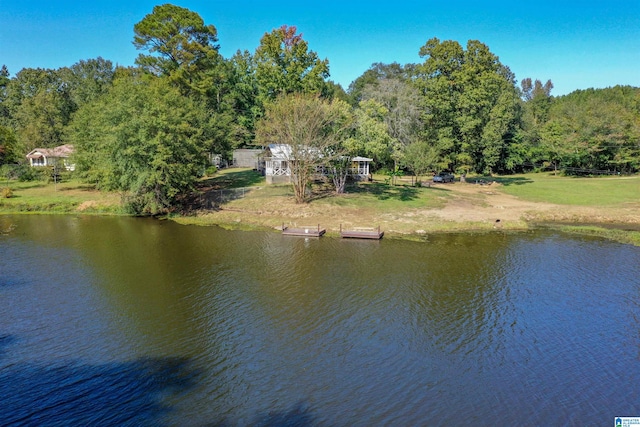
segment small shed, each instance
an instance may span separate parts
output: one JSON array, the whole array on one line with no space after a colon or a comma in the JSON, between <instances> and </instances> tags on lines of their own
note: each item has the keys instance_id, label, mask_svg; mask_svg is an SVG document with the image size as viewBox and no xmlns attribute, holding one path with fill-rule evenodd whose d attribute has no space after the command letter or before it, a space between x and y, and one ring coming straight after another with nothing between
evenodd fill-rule
<instances>
[{"instance_id":1,"label":"small shed","mask_svg":"<svg viewBox=\"0 0 640 427\"><path fill-rule=\"evenodd\" d=\"M263 152L263 149L252 149L247 148L243 149L237 149L233 151L233 167L241 167L252 168L258 170L260 169L260 157Z\"/></svg>"},{"instance_id":2,"label":"small shed","mask_svg":"<svg viewBox=\"0 0 640 427\"><path fill-rule=\"evenodd\" d=\"M57 166L61 166L69 171L73 171L75 168L75 164L72 164L69 160L70 156L74 153L74 147L70 143L53 148L37 148L29 152L26 156L30 163L30 167Z\"/></svg>"}]
</instances>

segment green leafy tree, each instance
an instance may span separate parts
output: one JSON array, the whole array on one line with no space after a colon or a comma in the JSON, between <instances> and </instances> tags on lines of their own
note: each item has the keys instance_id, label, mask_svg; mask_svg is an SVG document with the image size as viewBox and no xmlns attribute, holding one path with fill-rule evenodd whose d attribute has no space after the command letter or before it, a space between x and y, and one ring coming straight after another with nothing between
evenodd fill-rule
<instances>
[{"instance_id":1,"label":"green leafy tree","mask_svg":"<svg viewBox=\"0 0 640 427\"><path fill-rule=\"evenodd\" d=\"M61 144L64 129L70 120L75 108L69 86L59 70L37 69L22 69L8 84L6 88L6 105L10 117L8 121L10 126L14 130L17 140L16 149L21 157L33 149L39 147L47 148Z\"/></svg>"},{"instance_id":2,"label":"green leafy tree","mask_svg":"<svg viewBox=\"0 0 640 427\"><path fill-rule=\"evenodd\" d=\"M640 152L640 89L627 86L617 86L612 88L580 90L553 100L549 110L549 120L542 126L540 144L547 156L545 160L551 163L557 163L559 168L569 173L592 173L633 172L638 171Z\"/></svg>"},{"instance_id":3,"label":"green leafy tree","mask_svg":"<svg viewBox=\"0 0 640 427\"><path fill-rule=\"evenodd\" d=\"M374 99L382 104L387 109L384 118L389 134L393 141L393 151L390 155L394 162L394 169L398 167L398 162L402 163L406 147L417 140L423 128L421 120L421 100L418 90L407 81L396 78L385 78L365 87L362 94L363 100Z\"/></svg>"},{"instance_id":4,"label":"green leafy tree","mask_svg":"<svg viewBox=\"0 0 640 427\"><path fill-rule=\"evenodd\" d=\"M6 103L7 95L7 87L10 82L10 74L8 69L5 64L0 69L0 125L7 125L9 122L9 110Z\"/></svg>"},{"instance_id":5,"label":"green leafy tree","mask_svg":"<svg viewBox=\"0 0 640 427\"><path fill-rule=\"evenodd\" d=\"M181 197L191 190L204 169L206 158L204 154L207 144L204 130L207 125L207 114L205 108L189 98L181 95L178 89L169 84L165 79L149 78L122 73L107 96L101 98L78 111L70 132L69 141L77 147L76 166L78 171L85 179L97 183L101 188L120 191L128 207L136 214L159 214L168 212L179 204Z\"/></svg>"},{"instance_id":6,"label":"green leafy tree","mask_svg":"<svg viewBox=\"0 0 640 427\"><path fill-rule=\"evenodd\" d=\"M521 81L521 99L522 97L520 128L513 144L508 149L507 169L510 170L530 168L547 160L541 148L541 134L542 130L549 119L549 113L553 100L551 93L553 85L550 79L543 85L541 81L536 79L534 83L531 78L526 78Z\"/></svg>"},{"instance_id":7,"label":"green leafy tree","mask_svg":"<svg viewBox=\"0 0 640 427\"><path fill-rule=\"evenodd\" d=\"M443 162L449 165L455 165L457 156L460 151L462 132L456 118L459 98L463 89L461 82L458 78L464 59L464 52L461 46L455 41L442 41L433 37L420 50L420 55L426 58L425 62L419 66L419 71L416 83L422 93L424 101L423 120L425 124L426 139L434 142L443 157Z\"/></svg>"},{"instance_id":8,"label":"green leafy tree","mask_svg":"<svg viewBox=\"0 0 640 427\"><path fill-rule=\"evenodd\" d=\"M331 121L331 126L327 131L331 136L322 156L323 163L334 186L336 194L341 194L345 192L345 188L352 162L351 159L358 154L352 151L346 141L353 131L354 119L352 109L347 101L340 99L333 99L329 105L329 112L334 117Z\"/></svg>"},{"instance_id":9,"label":"green leafy tree","mask_svg":"<svg viewBox=\"0 0 640 427\"><path fill-rule=\"evenodd\" d=\"M409 82L415 76L416 70L416 64L410 64L402 65L395 62L390 64L378 63L373 63L362 75L357 78L349 85L348 92L351 102L354 106L359 104L363 99L363 93L366 87L371 86L377 86L380 81L385 80L399 80L402 82Z\"/></svg>"},{"instance_id":10,"label":"green leafy tree","mask_svg":"<svg viewBox=\"0 0 640 427\"><path fill-rule=\"evenodd\" d=\"M345 154L339 149L344 134L349 125L347 109L344 102L337 100L332 102L311 94L292 93L279 96L276 100L267 104L265 115L258 123L256 131L257 140L264 145L273 144L287 144L290 148L290 156L288 160L291 170L291 177L296 203L302 203L308 200L307 190L316 171L318 166L327 165L332 158L339 157Z\"/></svg>"},{"instance_id":11,"label":"green leafy tree","mask_svg":"<svg viewBox=\"0 0 640 427\"><path fill-rule=\"evenodd\" d=\"M140 54L136 60L137 64L153 74L159 76L167 76L187 90L205 90L201 85L201 73L209 67L212 61L218 61L217 29L212 25L205 25L203 19L196 13L184 8L169 4L154 6L152 13L147 15L134 26L134 46L138 49L150 51L150 55Z\"/></svg>"},{"instance_id":12,"label":"green leafy tree","mask_svg":"<svg viewBox=\"0 0 640 427\"><path fill-rule=\"evenodd\" d=\"M134 34L133 44L137 49L148 50L152 55L139 54L136 63L153 74L160 76L170 76L176 73L187 82L193 77L193 73L199 73L212 53L217 54L219 47L216 43L218 39L216 28L212 25L205 25L203 19L196 13L184 8L170 4L165 4L153 7L153 12L147 15L134 26Z\"/></svg>"},{"instance_id":13,"label":"green leafy tree","mask_svg":"<svg viewBox=\"0 0 640 427\"><path fill-rule=\"evenodd\" d=\"M256 66L256 75L261 101L265 102L276 99L280 95L292 93L306 93L323 94L326 89L325 79L329 77L329 69L328 60L320 60L316 52L309 50L307 42L302 38L302 34L298 34L295 26L283 26L263 35L254 56Z\"/></svg>"},{"instance_id":14,"label":"green leafy tree","mask_svg":"<svg viewBox=\"0 0 640 427\"><path fill-rule=\"evenodd\" d=\"M114 78L115 68L111 61L99 57L94 59L82 60L67 68L66 67L59 70L61 79L69 88L70 97L76 109L81 106L98 98L107 93L111 86Z\"/></svg>"},{"instance_id":15,"label":"green leafy tree","mask_svg":"<svg viewBox=\"0 0 640 427\"><path fill-rule=\"evenodd\" d=\"M61 144L62 136L64 128L70 117L66 109L67 105L63 95L53 91L41 91L34 96L23 101L14 116L18 125L18 136L21 148L26 152L38 147L53 147Z\"/></svg>"},{"instance_id":16,"label":"green leafy tree","mask_svg":"<svg viewBox=\"0 0 640 427\"><path fill-rule=\"evenodd\" d=\"M0 125L0 165L8 163L12 163L16 162L15 152L16 140L15 136L12 129L8 127Z\"/></svg>"},{"instance_id":17,"label":"green leafy tree","mask_svg":"<svg viewBox=\"0 0 640 427\"><path fill-rule=\"evenodd\" d=\"M553 168L554 172L557 172L558 168L568 160L572 154L571 149L564 136L563 125L560 121L552 120L544 124L540 130L541 154L540 159L544 162L543 166Z\"/></svg>"},{"instance_id":18,"label":"green leafy tree","mask_svg":"<svg viewBox=\"0 0 640 427\"><path fill-rule=\"evenodd\" d=\"M390 136L385 118L388 113L387 108L375 99L361 101L359 107L354 112L354 130L352 134L345 142L348 149L351 153L368 157L374 159L374 166L379 167L390 164L393 154L397 149L394 139Z\"/></svg>"},{"instance_id":19,"label":"green leafy tree","mask_svg":"<svg viewBox=\"0 0 640 427\"><path fill-rule=\"evenodd\" d=\"M301 39L301 35L295 35L295 28L291 27L284 30L276 30L271 34L265 34L263 40L264 46L259 47L254 57L247 51L238 51L230 60L233 72L229 79L232 84L231 95L234 117L235 146L250 146L255 144L255 123L264 115L264 102L271 100L273 94L298 92L309 93L322 93L324 98L347 100L348 96L340 85L330 81L323 81L327 74L321 70L326 67L326 62L317 61L317 55L313 52L308 52L306 42ZM279 47L273 45L278 38L293 34L295 40L285 42ZM310 76L306 74L304 63L309 64ZM298 75L291 75L292 72L302 72ZM260 85L266 82L267 88ZM269 57L275 54L278 58ZM281 53L276 52L281 47ZM312 58L316 58L315 65Z\"/></svg>"},{"instance_id":20,"label":"green leafy tree","mask_svg":"<svg viewBox=\"0 0 640 427\"><path fill-rule=\"evenodd\" d=\"M553 84L550 79L543 85L541 81L536 79L533 84L531 78L524 78L521 82L522 97L526 103L531 114L531 118L536 125L545 123L549 118L549 111L552 100L551 91L553 88Z\"/></svg>"},{"instance_id":21,"label":"green leafy tree","mask_svg":"<svg viewBox=\"0 0 640 427\"><path fill-rule=\"evenodd\" d=\"M442 169L439 164L440 158L440 154L437 149L436 145L423 140L416 140L407 146L405 150L405 155L403 159L402 165L411 171L417 180L431 171Z\"/></svg>"},{"instance_id":22,"label":"green leafy tree","mask_svg":"<svg viewBox=\"0 0 640 427\"><path fill-rule=\"evenodd\" d=\"M13 131L9 126L9 111L6 104L7 92L7 87L10 82L10 75L7 67L4 64L0 69L0 165L13 162L14 148L16 144L15 136Z\"/></svg>"},{"instance_id":23,"label":"green leafy tree","mask_svg":"<svg viewBox=\"0 0 640 427\"><path fill-rule=\"evenodd\" d=\"M501 64L497 56L490 52L487 46L476 40L469 40L465 51L456 41L443 41L435 38L428 41L420 50L420 56L427 58L419 68L418 86L424 94L425 106L424 120L427 139L435 142L451 168L470 161L472 167L477 171L490 172L503 167L508 146L516 134L518 125L518 94L513 73L505 66Z\"/></svg>"},{"instance_id":24,"label":"green leafy tree","mask_svg":"<svg viewBox=\"0 0 640 427\"><path fill-rule=\"evenodd\" d=\"M242 52L238 51L230 60L231 68L232 94L234 119L234 147L254 145L255 137L255 125L258 119L262 116L263 110L258 98L259 94L258 84L255 71L255 63L251 54L246 50Z\"/></svg>"},{"instance_id":25,"label":"green leafy tree","mask_svg":"<svg viewBox=\"0 0 640 427\"><path fill-rule=\"evenodd\" d=\"M348 103L352 102L351 101L350 97L344 89L340 84L330 80L325 83L323 95L329 99L338 99Z\"/></svg>"},{"instance_id":26,"label":"green leafy tree","mask_svg":"<svg viewBox=\"0 0 640 427\"><path fill-rule=\"evenodd\" d=\"M165 77L185 95L206 103L210 116L210 122L207 127L208 137L211 142L208 148L210 152L225 154L233 145L237 136L243 136L240 127L236 126L236 115L234 109L236 102L235 96L238 92L234 90L235 77L232 63L226 60L220 55L216 28L212 25L206 25L200 15L188 9L169 4L154 6L152 13L147 15L134 26L134 45L141 50L146 50L150 54L140 54L136 60L137 64L153 75Z\"/></svg>"}]
</instances>

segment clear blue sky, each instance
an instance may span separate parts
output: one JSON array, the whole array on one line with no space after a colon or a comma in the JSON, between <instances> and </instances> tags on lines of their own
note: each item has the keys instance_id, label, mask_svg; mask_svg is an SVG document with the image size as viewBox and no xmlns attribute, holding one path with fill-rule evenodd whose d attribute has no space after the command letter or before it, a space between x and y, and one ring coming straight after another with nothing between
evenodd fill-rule
<instances>
[{"instance_id":1,"label":"clear blue sky","mask_svg":"<svg viewBox=\"0 0 640 427\"><path fill-rule=\"evenodd\" d=\"M176 0L172 3L199 13L207 24L213 24L218 30L221 52L227 59L238 49L254 52L262 35L284 24L297 26L312 50L330 61L331 78L345 88L374 62L399 63L421 62L418 52L428 39L455 40L465 46L468 39L481 40L514 72L518 80L528 77L544 81L551 79L555 87L552 94L562 95L578 89L602 88L619 84L640 86L640 0L581 1L543 0L529 2L444 0L438 1L328 1L317 2L217 0L205 1ZM12 76L25 67L57 68L100 56L121 65L133 65L138 53L132 44L133 26L162 1L132 0L90 0L70 1L0 0L0 64L6 64Z\"/></svg>"}]
</instances>

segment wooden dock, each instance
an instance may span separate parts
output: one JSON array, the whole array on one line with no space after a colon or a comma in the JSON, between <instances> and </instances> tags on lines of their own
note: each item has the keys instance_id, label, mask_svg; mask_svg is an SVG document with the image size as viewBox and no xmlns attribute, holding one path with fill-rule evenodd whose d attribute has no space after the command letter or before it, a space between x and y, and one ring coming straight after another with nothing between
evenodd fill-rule
<instances>
[{"instance_id":1,"label":"wooden dock","mask_svg":"<svg viewBox=\"0 0 640 427\"><path fill-rule=\"evenodd\" d=\"M342 238L368 239L380 240L384 235L384 231L381 231L379 226L376 228L356 228L349 230L344 230L341 223L340 228L340 234Z\"/></svg>"},{"instance_id":2,"label":"wooden dock","mask_svg":"<svg viewBox=\"0 0 640 427\"><path fill-rule=\"evenodd\" d=\"M320 237L326 233L326 229L322 228L321 229L319 224L317 227L313 226L306 226L294 227L292 228L288 227L283 224L282 229L282 235L296 236L315 237Z\"/></svg>"}]
</instances>

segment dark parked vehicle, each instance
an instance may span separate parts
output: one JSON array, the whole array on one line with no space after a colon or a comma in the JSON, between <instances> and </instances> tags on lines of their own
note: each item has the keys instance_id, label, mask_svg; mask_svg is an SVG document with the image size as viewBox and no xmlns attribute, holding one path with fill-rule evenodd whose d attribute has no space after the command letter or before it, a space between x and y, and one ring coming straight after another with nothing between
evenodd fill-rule
<instances>
[{"instance_id":1,"label":"dark parked vehicle","mask_svg":"<svg viewBox=\"0 0 640 427\"><path fill-rule=\"evenodd\" d=\"M452 182L455 180L455 176L451 173L441 172L433 177L433 182L441 182L443 183Z\"/></svg>"}]
</instances>

